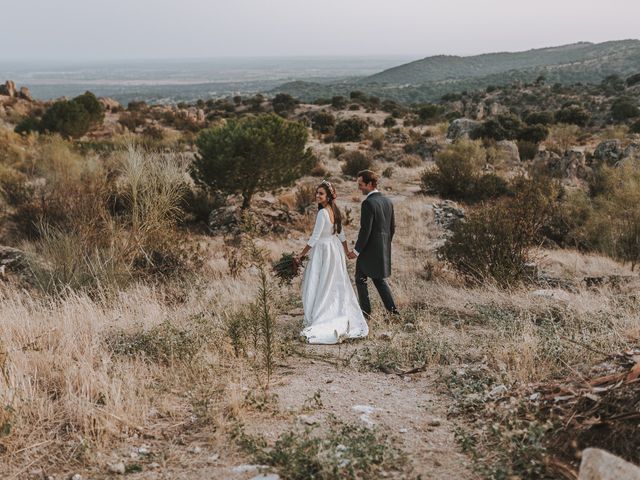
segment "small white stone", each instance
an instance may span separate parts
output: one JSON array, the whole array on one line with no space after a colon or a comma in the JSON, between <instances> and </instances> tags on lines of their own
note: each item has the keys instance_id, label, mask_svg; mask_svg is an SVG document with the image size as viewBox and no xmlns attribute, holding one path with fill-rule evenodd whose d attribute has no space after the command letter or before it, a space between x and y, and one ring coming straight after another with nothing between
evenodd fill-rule
<instances>
[{"instance_id":1,"label":"small white stone","mask_svg":"<svg viewBox=\"0 0 640 480\"><path fill-rule=\"evenodd\" d=\"M493 388L489 393L489 397L496 397L507 392L507 390L508 390L506 386L501 384Z\"/></svg>"},{"instance_id":2,"label":"small white stone","mask_svg":"<svg viewBox=\"0 0 640 480\"><path fill-rule=\"evenodd\" d=\"M207 459L207 463L212 465L217 463L219 459L219 454L212 454L214 455L210 455Z\"/></svg>"},{"instance_id":3,"label":"small white stone","mask_svg":"<svg viewBox=\"0 0 640 480\"><path fill-rule=\"evenodd\" d=\"M137 449L137 453L141 455L149 455L150 453L150 447L146 445L142 445Z\"/></svg>"},{"instance_id":4,"label":"small white stone","mask_svg":"<svg viewBox=\"0 0 640 480\"><path fill-rule=\"evenodd\" d=\"M202 452L202 448L198 446L193 446L188 449L188 452L194 454L198 454Z\"/></svg>"},{"instance_id":5,"label":"small white stone","mask_svg":"<svg viewBox=\"0 0 640 480\"><path fill-rule=\"evenodd\" d=\"M400 428L399 431L399 433L403 433L403 434L408 432L408 429L406 428Z\"/></svg>"},{"instance_id":6,"label":"small white stone","mask_svg":"<svg viewBox=\"0 0 640 480\"><path fill-rule=\"evenodd\" d=\"M160 464L156 462L154 462L148 465L149 470L150 469L155 469L160 468Z\"/></svg>"},{"instance_id":7,"label":"small white stone","mask_svg":"<svg viewBox=\"0 0 640 480\"><path fill-rule=\"evenodd\" d=\"M126 469L125 466L124 462L117 462L113 463L109 463L107 464L107 468L110 473L122 475L124 474Z\"/></svg>"},{"instance_id":8,"label":"small white stone","mask_svg":"<svg viewBox=\"0 0 640 480\"><path fill-rule=\"evenodd\" d=\"M82 480L82 476L81 475L76 473L72 477L71 475L71 480Z\"/></svg>"},{"instance_id":9,"label":"small white stone","mask_svg":"<svg viewBox=\"0 0 640 480\"><path fill-rule=\"evenodd\" d=\"M428 426L436 427L441 425L441 420L437 418L430 419L427 423Z\"/></svg>"}]
</instances>

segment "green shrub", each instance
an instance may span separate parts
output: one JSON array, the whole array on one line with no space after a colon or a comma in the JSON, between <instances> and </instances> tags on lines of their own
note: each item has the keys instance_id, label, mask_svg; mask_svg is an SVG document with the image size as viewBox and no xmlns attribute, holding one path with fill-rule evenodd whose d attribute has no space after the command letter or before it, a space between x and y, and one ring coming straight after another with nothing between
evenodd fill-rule
<instances>
[{"instance_id":1,"label":"green shrub","mask_svg":"<svg viewBox=\"0 0 640 480\"><path fill-rule=\"evenodd\" d=\"M102 106L91 92L87 92L69 101L64 100L55 102L44 114L40 123L41 131L56 132L66 137L81 137L93 127L102 121L104 117L104 111Z\"/></svg>"},{"instance_id":2,"label":"green shrub","mask_svg":"<svg viewBox=\"0 0 640 480\"><path fill-rule=\"evenodd\" d=\"M337 144L333 144L330 148L330 150L333 156L337 159L343 154L346 152L346 148L344 146Z\"/></svg>"},{"instance_id":3,"label":"green shrub","mask_svg":"<svg viewBox=\"0 0 640 480\"><path fill-rule=\"evenodd\" d=\"M324 134L330 133L335 125L336 120L334 115L329 112L323 110L313 115L312 120L312 126L313 130L317 131Z\"/></svg>"},{"instance_id":4,"label":"green shrub","mask_svg":"<svg viewBox=\"0 0 640 480\"><path fill-rule=\"evenodd\" d=\"M444 109L442 106L431 104L427 104L421 106L417 108L416 113L420 123L425 124L434 122L438 117L444 113Z\"/></svg>"},{"instance_id":5,"label":"green shrub","mask_svg":"<svg viewBox=\"0 0 640 480\"><path fill-rule=\"evenodd\" d=\"M569 124L573 124L582 127L586 126L589 121L590 121L591 117L590 113L582 107L578 105L570 105L563 108L556 112L555 117L556 121L560 123Z\"/></svg>"},{"instance_id":6,"label":"green shrub","mask_svg":"<svg viewBox=\"0 0 640 480\"><path fill-rule=\"evenodd\" d=\"M484 122L474 135L477 137L481 137L491 139L498 141L503 140L511 140L519 138L520 133L524 126L521 120L516 116L512 114L501 114Z\"/></svg>"},{"instance_id":7,"label":"green shrub","mask_svg":"<svg viewBox=\"0 0 640 480\"><path fill-rule=\"evenodd\" d=\"M616 121L622 121L626 120L630 118L634 118L640 115L640 110L636 104L631 98L625 97L621 97L614 101L611 107L611 114L612 118Z\"/></svg>"},{"instance_id":8,"label":"green shrub","mask_svg":"<svg viewBox=\"0 0 640 480\"><path fill-rule=\"evenodd\" d=\"M32 117L28 116L30 117L26 117L16 125L14 131L19 134L25 134L33 132L37 132L41 130L40 121L36 118Z\"/></svg>"},{"instance_id":9,"label":"green shrub","mask_svg":"<svg viewBox=\"0 0 640 480\"><path fill-rule=\"evenodd\" d=\"M383 126L387 128L391 128L397 125L397 121L393 116L389 116L385 118L383 122Z\"/></svg>"},{"instance_id":10,"label":"green shrub","mask_svg":"<svg viewBox=\"0 0 640 480\"><path fill-rule=\"evenodd\" d=\"M545 125L539 124L529 125L521 129L517 137L518 140L525 141L537 144L543 141L548 137L549 133L549 129Z\"/></svg>"},{"instance_id":11,"label":"green shrub","mask_svg":"<svg viewBox=\"0 0 640 480\"><path fill-rule=\"evenodd\" d=\"M546 179L527 180L522 178L515 181L513 188L515 196L478 209L472 212L465 221L456 224L452 235L439 250L439 254L461 274L469 280L481 282L487 280L491 280L502 286L514 285L525 280L532 247L536 244L541 229L552 213L557 195L557 188Z\"/></svg>"},{"instance_id":12,"label":"green shrub","mask_svg":"<svg viewBox=\"0 0 640 480\"><path fill-rule=\"evenodd\" d=\"M294 111L299 102L290 95L285 93L279 93L272 99L272 106L275 113L283 117L287 117L290 113Z\"/></svg>"},{"instance_id":13,"label":"green shrub","mask_svg":"<svg viewBox=\"0 0 640 480\"><path fill-rule=\"evenodd\" d=\"M331 106L336 109L340 110L345 108L347 104L347 100L342 96L333 96L331 100Z\"/></svg>"},{"instance_id":14,"label":"green shrub","mask_svg":"<svg viewBox=\"0 0 640 480\"><path fill-rule=\"evenodd\" d=\"M367 155L359 151L349 151L341 156L341 160L345 160L341 168L344 175L354 177L362 170L371 169L373 164L372 159Z\"/></svg>"},{"instance_id":15,"label":"green shrub","mask_svg":"<svg viewBox=\"0 0 640 480\"><path fill-rule=\"evenodd\" d=\"M306 128L300 123L287 121L275 115L262 115L257 117L247 117L237 120L231 120L225 125L201 132L196 142L199 152L192 166L192 174L196 181L209 188L227 193L240 193L243 198L243 208L248 208L254 194L260 191L269 190L289 185L305 174L313 167L315 159L310 150L305 148L308 134Z\"/></svg>"},{"instance_id":16,"label":"green shrub","mask_svg":"<svg viewBox=\"0 0 640 480\"><path fill-rule=\"evenodd\" d=\"M533 125L537 124L544 125L549 125L554 123L555 121L554 113L550 111L540 111L538 112L531 112L526 115L524 119L527 124Z\"/></svg>"},{"instance_id":17,"label":"green shrub","mask_svg":"<svg viewBox=\"0 0 640 480\"><path fill-rule=\"evenodd\" d=\"M467 199L472 197L475 192L474 185L481 173L482 168L486 162L486 152L479 141L462 139L447 146L435 155L436 170L428 170L422 174L422 190L428 193L437 193L447 198L460 199Z\"/></svg>"},{"instance_id":18,"label":"green shrub","mask_svg":"<svg viewBox=\"0 0 640 480\"><path fill-rule=\"evenodd\" d=\"M363 120L356 117L349 118L339 121L335 127L335 140L339 142L347 142L354 141L356 142L361 140L363 134L367 131L368 127L367 123Z\"/></svg>"},{"instance_id":19,"label":"green shrub","mask_svg":"<svg viewBox=\"0 0 640 480\"><path fill-rule=\"evenodd\" d=\"M638 120L630 126L629 131L631 133L640 133L640 120Z\"/></svg>"},{"instance_id":20,"label":"green shrub","mask_svg":"<svg viewBox=\"0 0 640 480\"><path fill-rule=\"evenodd\" d=\"M518 140L517 144L520 157L522 161L532 160L537 155L539 147L538 147L537 143L532 142L523 140Z\"/></svg>"}]
</instances>

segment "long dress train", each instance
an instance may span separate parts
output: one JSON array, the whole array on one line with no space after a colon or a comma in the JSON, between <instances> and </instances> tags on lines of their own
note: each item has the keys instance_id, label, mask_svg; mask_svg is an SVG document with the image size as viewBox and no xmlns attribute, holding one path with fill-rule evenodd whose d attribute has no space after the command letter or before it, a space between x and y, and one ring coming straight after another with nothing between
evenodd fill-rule
<instances>
[{"instance_id":1,"label":"long dress train","mask_svg":"<svg viewBox=\"0 0 640 480\"><path fill-rule=\"evenodd\" d=\"M345 241L344 231L337 235L333 233L333 225L326 209L321 209L317 215L315 226L308 243L311 249L307 266L304 272L302 283L302 299L304 310L304 328L301 334L311 344L332 344L339 343L346 338L359 338L368 336L368 326L359 305L347 271L345 254L341 242Z\"/></svg>"}]
</instances>

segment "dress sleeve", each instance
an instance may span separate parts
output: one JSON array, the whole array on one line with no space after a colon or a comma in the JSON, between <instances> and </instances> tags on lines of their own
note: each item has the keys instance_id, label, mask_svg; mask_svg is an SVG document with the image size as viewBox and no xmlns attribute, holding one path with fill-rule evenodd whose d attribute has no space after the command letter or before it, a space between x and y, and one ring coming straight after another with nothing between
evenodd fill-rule
<instances>
[{"instance_id":1,"label":"dress sleeve","mask_svg":"<svg viewBox=\"0 0 640 480\"><path fill-rule=\"evenodd\" d=\"M338 235L340 242L346 242L346 236L344 231L344 227L342 227L341 231Z\"/></svg>"},{"instance_id":2,"label":"dress sleeve","mask_svg":"<svg viewBox=\"0 0 640 480\"><path fill-rule=\"evenodd\" d=\"M314 247L320 237L324 227L325 217L323 210L319 210L317 214L316 220L313 232L307 243L310 247Z\"/></svg>"}]
</instances>

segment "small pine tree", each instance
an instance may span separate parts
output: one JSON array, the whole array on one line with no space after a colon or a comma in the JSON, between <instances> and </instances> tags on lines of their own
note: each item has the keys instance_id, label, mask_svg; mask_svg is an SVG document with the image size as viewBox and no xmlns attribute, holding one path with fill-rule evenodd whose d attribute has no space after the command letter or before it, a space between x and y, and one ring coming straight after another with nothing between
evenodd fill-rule
<instances>
[{"instance_id":1,"label":"small pine tree","mask_svg":"<svg viewBox=\"0 0 640 480\"><path fill-rule=\"evenodd\" d=\"M267 114L254 117L246 117L239 120L231 120L225 125L201 132L196 142L199 152L192 166L192 174L196 181L213 190L218 190L228 194L239 193L243 198L243 209L249 208L252 197L256 192L288 186L311 169L315 160L310 150L305 148L307 137L307 130L302 124L285 120L276 115Z\"/></svg>"}]
</instances>

